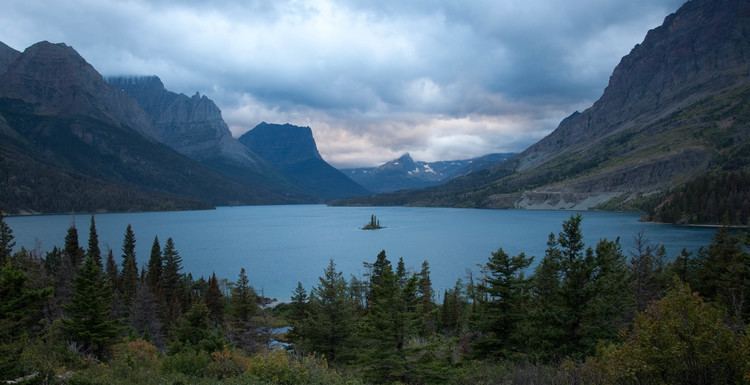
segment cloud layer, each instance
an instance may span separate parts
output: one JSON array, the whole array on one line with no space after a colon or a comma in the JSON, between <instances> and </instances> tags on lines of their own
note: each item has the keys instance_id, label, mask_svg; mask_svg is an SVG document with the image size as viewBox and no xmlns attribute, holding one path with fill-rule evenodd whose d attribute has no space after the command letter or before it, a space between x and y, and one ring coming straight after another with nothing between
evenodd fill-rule
<instances>
[{"instance_id":1,"label":"cloud layer","mask_svg":"<svg viewBox=\"0 0 750 385\"><path fill-rule=\"evenodd\" d=\"M0 40L20 50L40 40L69 43L105 75L159 75L169 89L190 94L200 90L216 101L236 136L262 121L311 125L323 156L337 166L374 165L409 151L418 159L433 160L470 157L497 151L519 151L551 131L563 117L590 104L600 95L614 66L646 33L679 7L683 0L479 0L465 3L448 0L254 1L203 0L199 1L73 0L62 2L7 0L0 15Z\"/></svg>"}]
</instances>

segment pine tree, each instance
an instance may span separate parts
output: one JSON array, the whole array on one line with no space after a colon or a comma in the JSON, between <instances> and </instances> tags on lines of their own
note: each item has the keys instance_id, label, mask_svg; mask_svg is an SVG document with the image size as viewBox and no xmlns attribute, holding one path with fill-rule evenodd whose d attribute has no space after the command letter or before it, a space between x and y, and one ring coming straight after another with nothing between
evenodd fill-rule
<instances>
[{"instance_id":1,"label":"pine tree","mask_svg":"<svg viewBox=\"0 0 750 385\"><path fill-rule=\"evenodd\" d=\"M407 374L406 359L404 349L406 333L405 306L404 297L399 284L399 277L393 270L391 264L384 251L380 251L370 273L370 288L367 311L360 334L363 340L360 356L360 361L367 371L366 375L372 381L378 383L388 383L396 381L404 381Z\"/></svg>"},{"instance_id":2,"label":"pine tree","mask_svg":"<svg viewBox=\"0 0 750 385\"><path fill-rule=\"evenodd\" d=\"M292 294L290 307L289 320L291 327L290 333L288 333L290 340L299 346L305 346L303 339L306 333L305 330L306 321L309 317L308 302L308 298L307 293L301 282L298 282L297 286Z\"/></svg>"},{"instance_id":3,"label":"pine tree","mask_svg":"<svg viewBox=\"0 0 750 385\"><path fill-rule=\"evenodd\" d=\"M563 223L563 230L559 233L558 240L560 258L561 262L562 280L560 289L561 299L561 309L560 318L562 323L563 335L560 346L563 356L581 356L584 350L582 330L583 316L586 307L594 294L590 279L595 267L594 254L592 249L584 251L583 235L581 229L581 214L576 214Z\"/></svg>"},{"instance_id":4,"label":"pine tree","mask_svg":"<svg viewBox=\"0 0 750 385\"><path fill-rule=\"evenodd\" d=\"M529 353L544 360L553 360L556 356L556 351L562 343L561 339L564 333L561 317L563 311L561 293L561 281L562 277L561 256L554 233L549 235L545 255L536 268L531 283L531 296L529 314L530 331L529 336Z\"/></svg>"},{"instance_id":5,"label":"pine tree","mask_svg":"<svg viewBox=\"0 0 750 385\"><path fill-rule=\"evenodd\" d=\"M716 233L709 247L701 249L697 258L696 289L707 298L718 302L727 309L735 324L739 327L745 321L750 321L750 255L739 237L731 234L726 227L722 227Z\"/></svg>"},{"instance_id":6,"label":"pine tree","mask_svg":"<svg viewBox=\"0 0 750 385\"><path fill-rule=\"evenodd\" d=\"M64 254L72 266L77 270L80 265L83 261L84 253L83 249L79 245L79 241L77 229L75 225L71 225L68 230L65 240Z\"/></svg>"},{"instance_id":7,"label":"pine tree","mask_svg":"<svg viewBox=\"0 0 750 385\"><path fill-rule=\"evenodd\" d=\"M493 253L484 267L484 276L479 289L481 293L480 302L482 317L479 327L481 335L476 345L478 353L485 357L493 355L507 357L512 353L519 352L524 342L518 339L521 337L520 326L527 311L526 307L529 285L529 281L524 274L525 269L530 266L532 259L527 257L522 253L514 257L508 256L502 248Z\"/></svg>"},{"instance_id":8,"label":"pine tree","mask_svg":"<svg viewBox=\"0 0 750 385\"><path fill-rule=\"evenodd\" d=\"M90 225L88 242L88 246L86 255L94 259L94 261L99 267L101 271L103 268L101 253L99 246L98 236L96 228L95 220L93 214L91 217Z\"/></svg>"},{"instance_id":9,"label":"pine tree","mask_svg":"<svg viewBox=\"0 0 750 385\"><path fill-rule=\"evenodd\" d=\"M663 247L654 250L645 238L643 232L639 232L635 238L635 248L630 260L630 265L632 277L631 284L632 289L637 311L644 311L651 302L661 297L666 287L666 282L664 282L664 254Z\"/></svg>"},{"instance_id":10,"label":"pine tree","mask_svg":"<svg viewBox=\"0 0 750 385\"><path fill-rule=\"evenodd\" d=\"M433 335L437 331L436 307L434 303L434 295L430 275L430 270L428 261L424 261L419 274L418 279L417 295L419 299L419 304L417 308L419 315L420 322L419 327L419 335L423 337L428 337Z\"/></svg>"},{"instance_id":11,"label":"pine tree","mask_svg":"<svg viewBox=\"0 0 750 385\"><path fill-rule=\"evenodd\" d=\"M86 353L93 354L98 357L103 357L118 335L118 326L111 316L111 292L101 272L92 258L87 257L75 280L72 302L66 308L66 317L63 322L65 330L71 340L77 343L80 350Z\"/></svg>"},{"instance_id":12,"label":"pine tree","mask_svg":"<svg viewBox=\"0 0 750 385\"><path fill-rule=\"evenodd\" d=\"M158 293L160 285L162 270L162 255L158 237L155 237L152 245L146 278L147 283L150 287L153 293Z\"/></svg>"},{"instance_id":13,"label":"pine tree","mask_svg":"<svg viewBox=\"0 0 750 385\"><path fill-rule=\"evenodd\" d=\"M241 268L239 276L237 281L231 292L230 305L230 338L233 343L248 352L253 352L257 349L256 332L252 319L256 315L258 311L257 297L253 289L250 287L249 282L245 269ZM295 321L289 320L293 323Z\"/></svg>"},{"instance_id":14,"label":"pine tree","mask_svg":"<svg viewBox=\"0 0 750 385\"><path fill-rule=\"evenodd\" d=\"M182 312L183 292L183 284L181 274L181 257L176 249L172 238L168 238L165 245L163 255L164 259L160 285L165 304L165 311L163 323L167 326L179 317Z\"/></svg>"},{"instance_id":15,"label":"pine tree","mask_svg":"<svg viewBox=\"0 0 750 385\"><path fill-rule=\"evenodd\" d=\"M15 243L13 232L10 226L5 222L1 211L0 213L0 266L4 265L6 260L10 258L12 254Z\"/></svg>"},{"instance_id":16,"label":"pine tree","mask_svg":"<svg viewBox=\"0 0 750 385\"><path fill-rule=\"evenodd\" d=\"M110 286L113 290L117 290L119 283L119 273L117 264L116 264L112 250L110 249L107 256L106 271L106 275Z\"/></svg>"},{"instance_id":17,"label":"pine tree","mask_svg":"<svg viewBox=\"0 0 750 385\"><path fill-rule=\"evenodd\" d=\"M306 343L306 351L314 351L324 355L329 361L334 362L345 360L352 335L353 307L347 295L347 284L341 272L336 271L335 263L331 260L324 272L324 276L319 278L319 284L311 291L309 305L310 315L303 339Z\"/></svg>"},{"instance_id":18,"label":"pine tree","mask_svg":"<svg viewBox=\"0 0 750 385\"><path fill-rule=\"evenodd\" d=\"M42 312L43 306L51 294L51 290L47 288L34 288L29 286L29 279L25 273L6 262L0 265L0 380L10 380L18 377L23 374L19 360L27 337L35 332L35 326L38 325L43 316Z\"/></svg>"},{"instance_id":19,"label":"pine tree","mask_svg":"<svg viewBox=\"0 0 750 385\"><path fill-rule=\"evenodd\" d=\"M209 309L206 307L205 303L198 301L193 304L177 323L174 329L174 336L177 343L171 350L178 351L188 349L193 349L211 352L217 351L223 349L223 341L211 324Z\"/></svg>"},{"instance_id":20,"label":"pine tree","mask_svg":"<svg viewBox=\"0 0 750 385\"><path fill-rule=\"evenodd\" d=\"M208 281L208 287L204 297L206 305L209 310L211 320L214 326L220 326L223 324L224 312L224 299L218 284L218 280L214 272Z\"/></svg>"},{"instance_id":21,"label":"pine tree","mask_svg":"<svg viewBox=\"0 0 750 385\"><path fill-rule=\"evenodd\" d=\"M135 252L135 236L131 225L127 225L122 248L122 272L120 284L123 304L128 311L132 305L133 300L135 296L138 282L138 270Z\"/></svg>"}]
</instances>

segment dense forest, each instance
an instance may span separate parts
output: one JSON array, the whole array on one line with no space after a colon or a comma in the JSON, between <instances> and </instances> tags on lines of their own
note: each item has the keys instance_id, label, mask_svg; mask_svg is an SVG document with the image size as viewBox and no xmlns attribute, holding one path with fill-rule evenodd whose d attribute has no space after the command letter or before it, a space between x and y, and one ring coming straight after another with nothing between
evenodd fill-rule
<instances>
[{"instance_id":1,"label":"dense forest","mask_svg":"<svg viewBox=\"0 0 750 385\"><path fill-rule=\"evenodd\" d=\"M44 252L15 248L12 229L0 218L0 380L28 384L698 384L750 384L750 235L722 228L711 243L694 254L685 251L673 257L638 234L633 251L623 251L618 240L600 240L590 247L584 243L580 216L572 216L557 235L548 236L546 253L537 261L525 254L509 255L501 248L491 254L478 274L456 282L455 288L435 293L427 260L415 272L381 252L366 267L366 275L346 278L331 260L316 285L308 290L298 283L289 303L274 304L254 291L243 268L234 282L214 276L197 279L183 272L180 255L172 239L155 239L147 262L139 264L135 254L136 236L129 225L125 232L120 256L100 250L94 217L90 222L88 244L81 247L75 226L68 230L63 247ZM285 335L272 335L272 327L291 326Z\"/></svg>"},{"instance_id":2,"label":"dense forest","mask_svg":"<svg viewBox=\"0 0 750 385\"><path fill-rule=\"evenodd\" d=\"M654 208L650 216L652 220L669 223L692 224L705 224L750 225L750 172L744 171L736 171L732 172L719 172L706 174L668 193L660 204Z\"/></svg>"}]
</instances>

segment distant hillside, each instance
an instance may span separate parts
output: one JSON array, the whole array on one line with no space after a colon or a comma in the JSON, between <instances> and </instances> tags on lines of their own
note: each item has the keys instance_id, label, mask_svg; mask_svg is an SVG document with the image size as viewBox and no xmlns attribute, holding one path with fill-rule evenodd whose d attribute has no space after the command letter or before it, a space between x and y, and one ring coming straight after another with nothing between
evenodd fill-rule
<instances>
[{"instance_id":1,"label":"distant hillside","mask_svg":"<svg viewBox=\"0 0 750 385\"><path fill-rule=\"evenodd\" d=\"M365 203L486 207L565 208L622 208L643 207L643 202L659 205L659 197L688 182L708 173L747 169L750 164L750 67L750 2L738 0L692 0L666 18L663 25L649 32L643 42L635 47L617 66L602 97L583 113L576 112L561 122L555 131L517 156L494 168L459 178L443 186L412 193L381 196Z\"/></svg>"},{"instance_id":2,"label":"distant hillside","mask_svg":"<svg viewBox=\"0 0 750 385\"><path fill-rule=\"evenodd\" d=\"M306 192L324 201L328 200L366 195L370 192L330 165L320 156L310 127L301 127L288 124L280 125L263 122L240 137L239 141L265 160L273 165L287 178Z\"/></svg>"},{"instance_id":3,"label":"distant hillside","mask_svg":"<svg viewBox=\"0 0 750 385\"><path fill-rule=\"evenodd\" d=\"M456 177L468 174L471 172L494 166L511 157L514 154L491 154L476 158L461 160L430 162L414 161L408 153L400 157L377 167L346 169L340 170L370 191L381 193L401 190L416 189L437 185Z\"/></svg>"},{"instance_id":4,"label":"distant hillside","mask_svg":"<svg viewBox=\"0 0 750 385\"><path fill-rule=\"evenodd\" d=\"M125 93L112 87L72 47L40 41L13 59L0 76L0 190L0 206L4 212L57 212L111 210L138 210L204 208L220 204L288 202L289 198L281 193L270 191L261 185L253 186L232 181L158 142L155 129L146 113ZM0 57L9 56L6 49Z\"/></svg>"}]
</instances>

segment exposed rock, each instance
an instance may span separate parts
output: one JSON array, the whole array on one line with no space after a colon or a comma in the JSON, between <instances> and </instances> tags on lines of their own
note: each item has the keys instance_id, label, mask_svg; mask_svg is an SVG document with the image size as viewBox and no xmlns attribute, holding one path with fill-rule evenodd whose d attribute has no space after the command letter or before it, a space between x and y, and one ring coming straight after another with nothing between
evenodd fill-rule
<instances>
[{"instance_id":1,"label":"exposed rock","mask_svg":"<svg viewBox=\"0 0 750 385\"><path fill-rule=\"evenodd\" d=\"M263 122L240 137L239 141L251 150L273 165L285 176L305 191L324 200L334 199L365 195L370 192L330 165L320 156L310 127L301 127L288 124L279 125Z\"/></svg>"},{"instance_id":2,"label":"exposed rock","mask_svg":"<svg viewBox=\"0 0 750 385\"><path fill-rule=\"evenodd\" d=\"M123 92L114 89L107 84L99 73L76 52L73 48L62 43L54 44L44 41L35 44L25 50L22 55L12 62L0 77L0 97L22 100L35 106L36 113L44 115L59 116L85 115L97 118L118 126L127 127L155 139L155 133L146 114L136 103Z\"/></svg>"},{"instance_id":3,"label":"exposed rock","mask_svg":"<svg viewBox=\"0 0 750 385\"><path fill-rule=\"evenodd\" d=\"M444 185L416 192L380 196L357 204L415 204L481 207L541 207L535 202L544 202L544 207L589 205L581 202L611 194L634 195L651 195L668 190L711 171L750 168L750 95L750 2L743 0L691 0L665 19L663 25L649 32L643 42L626 55L614 70L604 94L587 110L569 115L552 133L517 156L493 168L456 179ZM552 195L539 198L537 192Z\"/></svg>"},{"instance_id":4,"label":"exposed rock","mask_svg":"<svg viewBox=\"0 0 750 385\"><path fill-rule=\"evenodd\" d=\"M203 161L221 158L245 167L262 168L257 157L235 139L223 119L220 110L211 99L197 93L191 97L168 91L157 76L147 76L145 77L111 77L107 79L112 86L125 92L134 98L149 116L158 139L181 153L194 159Z\"/></svg>"},{"instance_id":5,"label":"exposed rock","mask_svg":"<svg viewBox=\"0 0 750 385\"><path fill-rule=\"evenodd\" d=\"M0 75L5 72L8 66L20 56L20 52L12 48L1 42L0 43Z\"/></svg>"}]
</instances>

